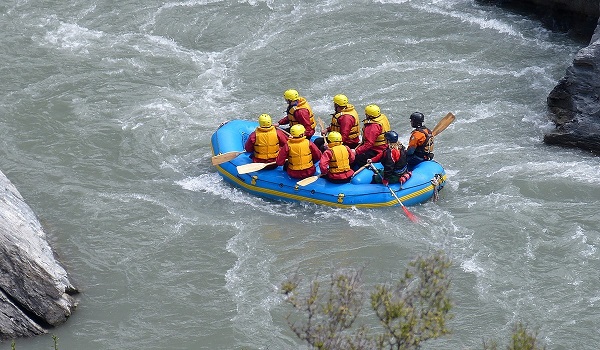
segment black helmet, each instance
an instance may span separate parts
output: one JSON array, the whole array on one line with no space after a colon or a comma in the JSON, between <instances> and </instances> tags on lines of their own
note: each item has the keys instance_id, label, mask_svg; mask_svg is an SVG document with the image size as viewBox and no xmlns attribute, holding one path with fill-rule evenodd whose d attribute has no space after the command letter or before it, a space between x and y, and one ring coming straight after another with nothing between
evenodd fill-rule
<instances>
[{"instance_id":1,"label":"black helmet","mask_svg":"<svg viewBox=\"0 0 600 350\"><path fill-rule=\"evenodd\" d=\"M422 113L418 112L415 112L410 115L411 124L413 127L417 127L422 125L424 122L425 117L424 116Z\"/></svg>"},{"instance_id":2,"label":"black helmet","mask_svg":"<svg viewBox=\"0 0 600 350\"><path fill-rule=\"evenodd\" d=\"M385 133L384 136L387 141L391 143L395 143L398 142L398 134L394 131L389 131Z\"/></svg>"}]
</instances>

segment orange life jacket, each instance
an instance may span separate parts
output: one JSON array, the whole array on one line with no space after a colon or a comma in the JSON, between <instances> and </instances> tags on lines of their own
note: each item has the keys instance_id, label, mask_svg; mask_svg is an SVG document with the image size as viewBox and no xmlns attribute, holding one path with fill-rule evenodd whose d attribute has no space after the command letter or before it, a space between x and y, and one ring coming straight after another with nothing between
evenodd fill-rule
<instances>
[{"instance_id":1,"label":"orange life jacket","mask_svg":"<svg viewBox=\"0 0 600 350\"><path fill-rule=\"evenodd\" d=\"M420 132L424 134L426 138L424 142L416 147L414 153L418 157L426 159L433 159L433 154L434 144L433 140L434 138L431 130L424 126L420 126L422 127L416 128L414 132Z\"/></svg>"}]
</instances>

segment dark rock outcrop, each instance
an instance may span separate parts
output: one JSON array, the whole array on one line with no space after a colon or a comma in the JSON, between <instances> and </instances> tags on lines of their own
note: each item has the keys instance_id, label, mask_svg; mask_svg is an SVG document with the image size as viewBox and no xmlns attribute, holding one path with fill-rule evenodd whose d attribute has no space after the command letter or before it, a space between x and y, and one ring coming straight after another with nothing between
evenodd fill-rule
<instances>
[{"instance_id":1,"label":"dark rock outcrop","mask_svg":"<svg viewBox=\"0 0 600 350\"><path fill-rule=\"evenodd\" d=\"M597 20L600 15L600 0L475 0L480 3L485 4L496 5L514 12L529 16L538 20L547 28L555 31L568 32L575 38L587 44L597 24Z\"/></svg>"},{"instance_id":2,"label":"dark rock outcrop","mask_svg":"<svg viewBox=\"0 0 600 350\"><path fill-rule=\"evenodd\" d=\"M589 45L579 51L573 61L572 65L567 68L565 75L550 93L547 99L547 104L549 108L549 119L555 123L556 128L544 135L544 143L580 148L600 155L600 0L479 0L479 2L498 5L533 15L540 20L547 27L553 30L566 31Z\"/></svg>"},{"instance_id":3,"label":"dark rock outcrop","mask_svg":"<svg viewBox=\"0 0 600 350\"><path fill-rule=\"evenodd\" d=\"M78 292L69 280L66 272L55 259L53 252L47 242L43 228L30 207L26 204L18 191L2 172L0 172L0 340L31 336L46 333L48 329L65 322L78 302L71 296Z\"/></svg>"},{"instance_id":4,"label":"dark rock outcrop","mask_svg":"<svg viewBox=\"0 0 600 350\"><path fill-rule=\"evenodd\" d=\"M591 40L590 45L580 50L574 59L572 64L567 70L565 77L560 80L558 84L550 93L547 99L547 103L551 113L550 118L556 125L556 129L544 135L544 142L548 143L580 148L591 151L596 154L600 154L600 24Z\"/></svg>"}]
</instances>

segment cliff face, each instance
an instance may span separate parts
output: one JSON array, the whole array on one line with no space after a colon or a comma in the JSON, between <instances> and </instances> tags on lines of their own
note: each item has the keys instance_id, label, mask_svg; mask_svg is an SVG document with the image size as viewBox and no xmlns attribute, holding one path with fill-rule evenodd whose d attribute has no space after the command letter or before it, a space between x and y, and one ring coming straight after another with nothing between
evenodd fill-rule
<instances>
[{"instance_id":1,"label":"cliff face","mask_svg":"<svg viewBox=\"0 0 600 350\"><path fill-rule=\"evenodd\" d=\"M51 249L46 241L45 232L31 208L26 204L18 191L2 172L0 172L0 340L43 334L50 328L65 322L77 304L72 295L78 292L69 280L66 272L55 259Z\"/></svg>"},{"instance_id":2,"label":"cliff face","mask_svg":"<svg viewBox=\"0 0 600 350\"><path fill-rule=\"evenodd\" d=\"M567 70L566 74L548 96L547 101L551 114L550 119L556 124L556 129L544 135L544 142L548 143L581 148L600 155L600 25L591 41L590 45L580 50L574 59L572 64Z\"/></svg>"},{"instance_id":3,"label":"cliff face","mask_svg":"<svg viewBox=\"0 0 600 350\"><path fill-rule=\"evenodd\" d=\"M549 119L555 123L556 129L544 135L544 143L580 148L600 155L600 0L480 0L479 2L498 5L531 14L540 19L544 25L551 29L567 31L589 44L578 52L571 65L567 69L565 75L550 93L547 99L547 104L549 108Z\"/></svg>"}]
</instances>

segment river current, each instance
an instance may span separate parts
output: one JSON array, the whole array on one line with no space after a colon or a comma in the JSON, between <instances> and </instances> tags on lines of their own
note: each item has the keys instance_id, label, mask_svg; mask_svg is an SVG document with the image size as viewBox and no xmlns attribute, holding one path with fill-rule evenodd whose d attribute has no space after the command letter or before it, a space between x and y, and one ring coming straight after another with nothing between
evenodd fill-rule
<instances>
[{"instance_id":1,"label":"river current","mask_svg":"<svg viewBox=\"0 0 600 350\"><path fill-rule=\"evenodd\" d=\"M7 0L0 5L0 122L1 148L0 167L40 218L52 247L81 291L78 308L65 324L52 330L62 349L303 349L284 320L290 309L277 290L283 280L298 270L306 281L341 268L364 268L365 288L397 278L414 257L442 249L452 260L453 334L426 344L425 349L481 349L484 338L506 342L514 323L521 320L537 331L548 349L597 349L600 345L600 251L600 159L580 150L544 145L541 135L552 126L546 117L546 98L582 45L565 34L548 31L533 19L468 0L424 0L234 1L200 0L55 1ZM413 225L398 208L344 210L314 205L262 200L225 184L211 164L210 136L222 122L233 119L255 120L263 112L282 118L285 105L283 90L297 88L323 119L331 113L333 95L343 92L359 110L376 102L406 144L410 131L409 114L422 111L430 128L449 111L458 119L436 139L436 159L447 168L448 181L438 201L409 208L423 223ZM50 335L17 340L17 349L49 349L53 341Z\"/></svg>"}]
</instances>

